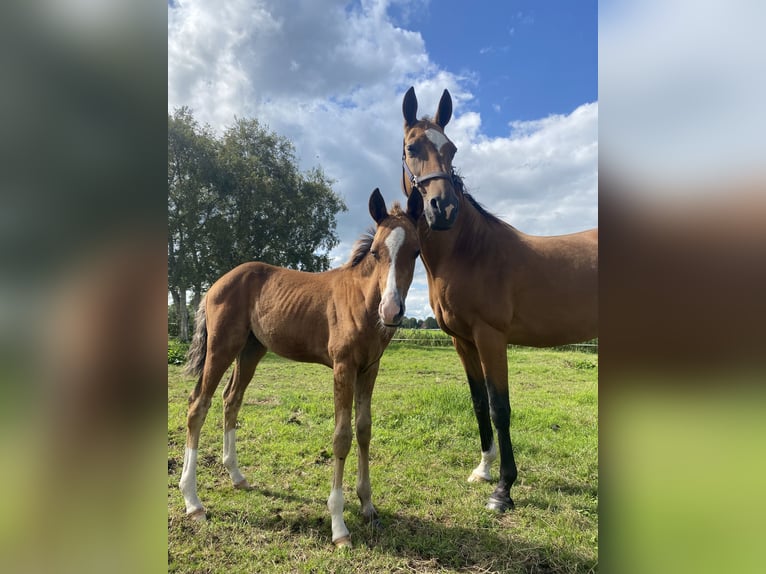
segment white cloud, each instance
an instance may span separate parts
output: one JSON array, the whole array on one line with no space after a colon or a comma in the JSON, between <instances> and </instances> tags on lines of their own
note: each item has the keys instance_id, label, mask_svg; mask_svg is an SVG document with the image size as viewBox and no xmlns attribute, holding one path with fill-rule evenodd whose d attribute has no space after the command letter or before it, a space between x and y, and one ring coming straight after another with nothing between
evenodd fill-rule
<instances>
[{"instance_id":1,"label":"white cloud","mask_svg":"<svg viewBox=\"0 0 766 574\"><path fill-rule=\"evenodd\" d=\"M599 12L599 91L603 110L602 135L608 166L635 181L661 183L664 190L675 182L679 187L733 178L763 170L763 138L766 122L762 109L766 96L766 67L762 49L763 23L766 16L766 4L757 0L734 0L727 2L697 2L693 0L645 0L612 4Z\"/></svg>"},{"instance_id":2,"label":"white cloud","mask_svg":"<svg viewBox=\"0 0 766 574\"><path fill-rule=\"evenodd\" d=\"M552 234L582 229L596 224L597 104L587 104L567 115L511 125L508 137L490 139L482 135L480 115L464 110L472 100L476 77L456 75L439 69L431 62L421 35L395 26L387 16L387 0L363 1L349 10L345 1L303 2L296 0L227 1L223 3L186 0L168 10L168 108L190 105L198 119L220 130L236 117L255 117L294 142L303 169L320 164L350 208L339 217L338 227L341 243L333 252L335 265L345 261L357 236L372 223L366 207L372 189L379 186L388 204L405 199L401 191L402 98L407 86L415 85L420 105L419 115L433 114L445 87L452 93L455 114L446 131L460 149L456 161L477 200L524 232ZM420 263L407 301L408 315L423 317L431 314L424 271Z\"/></svg>"},{"instance_id":3,"label":"white cloud","mask_svg":"<svg viewBox=\"0 0 766 574\"><path fill-rule=\"evenodd\" d=\"M488 209L524 232L547 235L572 232L597 226L598 102L581 105L569 115L555 115L539 120L512 123L509 137L489 139L481 136L478 114L466 114L457 119L455 126L447 125L447 132L459 148L454 163L459 166L469 190Z\"/></svg>"}]
</instances>

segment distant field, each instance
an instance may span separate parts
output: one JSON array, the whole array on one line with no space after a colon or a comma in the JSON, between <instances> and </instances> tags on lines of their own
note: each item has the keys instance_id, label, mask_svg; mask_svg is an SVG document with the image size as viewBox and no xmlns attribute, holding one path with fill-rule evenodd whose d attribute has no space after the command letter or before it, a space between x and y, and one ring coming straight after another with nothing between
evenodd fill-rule
<instances>
[{"instance_id":1,"label":"distant field","mask_svg":"<svg viewBox=\"0 0 766 574\"><path fill-rule=\"evenodd\" d=\"M202 433L199 458L198 489L210 520L194 524L184 517L183 499L177 488L183 460L187 398L194 382L183 377L179 365L168 366L168 569L172 572L590 572L597 570L598 540L597 353L513 348L509 350L513 438L520 478L512 490L517 510L499 516L483 509L493 485L467 483L466 479L480 458L480 446L468 388L454 349L394 342L383 357L373 400L373 431L370 462L373 500L384 524L380 531L363 524L355 491L356 454L354 445L345 473L346 520L355 547L349 552L336 552L331 544L329 516L326 507L332 471L331 438L333 430L332 373L325 367L290 362L270 354L263 360L246 394L239 421L238 448L241 469L256 489L250 492L235 491L221 462L222 422L220 386ZM499 476L496 462L492 477Z\"/></svg>"}]
</instances>

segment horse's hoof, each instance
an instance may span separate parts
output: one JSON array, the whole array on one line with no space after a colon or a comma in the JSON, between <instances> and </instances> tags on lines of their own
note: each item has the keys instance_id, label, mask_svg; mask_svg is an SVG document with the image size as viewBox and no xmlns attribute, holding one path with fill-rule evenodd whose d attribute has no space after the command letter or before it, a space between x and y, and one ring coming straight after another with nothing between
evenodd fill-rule
<instances>
[{"instance_id":1,"label":"horse's hoof","mask_svg":"<svg viewBox=\"0 0 766 574\"><path fill-rule=\"evenodd\" d=\"M187 513L187 517L191 520L195 522L202 522L206 521L206 512L204 508L200 508Z\"/></svg>"},{"instance_id":2,"label":"horse's hoof","mask_svg":"<svg viewBox=\"0 0 766 574\"><path fill-rule=\"evenodd\" d=\"M246 479L243 479L243 480L233 485L235 489L249 491L249 490L253 490L254 487L250 485Z\"/></svg>"},{"instance_id":3,"label":"horse's hoof","mask_svg":"<svg viewBox=\"0 0 766 574\"><path fill-rule=\"evenodd\" d=\"M492 495L489 500L486 506L487 509L500 513L510 510L512 510L515 506L511 498L509 497L501 497Z\"/></svg>"},{"instance_id":4,"label":"horse's hoof","mask_svg":"<svg viewBox=\"0 0 766 574\"><path fill-rule=\"evenodd\" d=\"M345 536L333 541L336 549L348 549L352 548L351 537L349 536Z\"/></svg>"},{"instance_id":5,"label":"horse's hoof","mask_svg":"<svg viewBox=\"0 0 766 574\"><path fill-rule=\"evenodd\" d=\"M467 481L470 483L487 483L492 482L490 478L474 472L468 477Z\"/></svg>"}]
</instances>

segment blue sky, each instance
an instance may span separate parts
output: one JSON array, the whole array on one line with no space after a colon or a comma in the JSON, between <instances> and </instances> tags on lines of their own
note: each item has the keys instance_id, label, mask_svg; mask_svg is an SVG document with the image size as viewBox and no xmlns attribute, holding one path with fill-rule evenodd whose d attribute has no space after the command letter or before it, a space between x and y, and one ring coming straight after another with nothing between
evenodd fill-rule
<instances>
[{"instance_id":1,"label":"blue sky","mask_svg":"<svg viewBox=\"0 0 766 574\"><path fill-rule=\"evenodd\" d=\"M407 5L392 5L390 12L393 20L403 26L418 30L423 37L430 57L436 65L458 76L466 76L477 99L470 107L482 114L485 135L502 136L508 133L508 123L514 120L533 120L553 114L567 114L583 103L597 101L598 57L598 4L596 0L518 1L476 1L445 0L431 3L427 8L413 9Z\"/></svg>"},{"instance_id":2,"label":"blue sky","mask_svg":"<svg viewBox=\"0 0 766 574\"><path fill-rule=\"evenodd\" d=\"M597 6L595 1L514 2L399 0L322 0L175 0L168 4L168 111L185 104L193 109L197 119L220 131L236 117L255 117L294 143L302 169L320 166L335 183L333 189L343 197L350 210L337 218L340 243L331 254L334 266L344 263L356 238L372 222L366 209L371 190L378 186L388 204L405 199L401 190L402 97L409 86L415 85L420 115L433 114L445 87L452 93L454 113L445 133L459 147L455 160L472 194L492 212L524 232L539 235L564 234L597 226L598 168ZM423 318L431 314L424 271L419 264L407 302L408 315Z\"/></svg>"}]
</instances>

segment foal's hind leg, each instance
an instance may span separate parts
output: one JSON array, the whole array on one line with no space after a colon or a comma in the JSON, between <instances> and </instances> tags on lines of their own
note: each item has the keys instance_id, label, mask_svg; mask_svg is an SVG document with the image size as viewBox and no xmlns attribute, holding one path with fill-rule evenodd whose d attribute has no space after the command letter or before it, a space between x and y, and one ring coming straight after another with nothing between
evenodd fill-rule
<instances>
[{"instance_id":1,"label":"foal's hind leg","mask_svg":"<svg viewBox=\"0 0 766 574\"><path fill-rule=\"evenodd\" d=\"M241 407L244 393L252 378L257 365L268 350L250 333L247 343L239 355L230 379L223 392L224 412L224 435L222 460L230 475L234 487L238 489L251 489L250 485L240 471L237 460L236 447L236 424L238 413Z\"/></svg>"},{"instance_id":2,"label":"foal's hind leg","mask_svg":"<svg viewBox=\"0 0 766 574\"><path fill-rule=\"evenodd\" d=\"M205 509L197 495L196 476L196 471L200 431L212 401L212 396L219 383L222 376L242 347L244 338L240 339L231 337L224 341L218 341L209 334L208 339L207 354L202 374L189 399L189 407L187 417L187 435L183 469L179 485L184 498L187 515L196 520L205 518Z\"/></svg>"},{"instance_id":3,"label":"foal's hind leg","mask_svg":"<svg viewBox=\"0 0 766 574\"><path fill-rule=\"evenodd\" d=\"M369 473L369 446L371 438L372 421L371 416L371 398L380 363L376 363L358 375L355 386L355 412L358 453L357 492L359 497L363 516L373 525L377 525L378 515L371 501L371 489Z\"/></svg>"}]
</instances>

